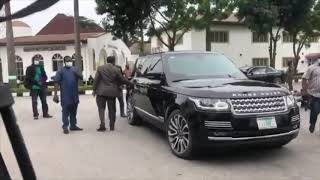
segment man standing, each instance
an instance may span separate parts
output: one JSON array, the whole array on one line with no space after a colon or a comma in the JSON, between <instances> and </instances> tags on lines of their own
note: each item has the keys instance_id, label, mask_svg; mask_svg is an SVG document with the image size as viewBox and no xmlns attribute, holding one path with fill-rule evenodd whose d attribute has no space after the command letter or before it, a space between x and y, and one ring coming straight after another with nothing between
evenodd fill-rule
<instances>
[{"instance_id":1,"label":"man standing","mask_svg":"<svg viewBox=\"0 0 320 180\"><path fill-rule=\"evenodd\" d=\"M100 126L97 130L101 132L106 131L105 122L105 116L106 102L108 105L108 111L110 123L110 130L113 131L114 129L116 118L116 98L120 96L119 86L123 84L131 85L131 83L125 79L119 70L115 65L115 56L111 56L107 58L107 64L99 67L96 73L95 79L93 87L93 96L97 95L96 100L99 112Z\"/></svg>"},{"instance_id":2,"label":"man standing","mask_svg":"<svg viewBox=\"0 0 320 180\"><path fill-rule=\"evenodd\" d=\"M64 134L69 134L69 124L70 126L70 131L80 131L84 130L80 128L77 125L77 110L79 102L79 97L78 80L79 80L83 79L82 75L79 69L73 66L72 58L70 56L66 56L64 59L65 67L64 67L57 72L55 79L55 83L54 102L59 103L59 98L57 94L58 87L60 86L61 97L62 115L63 126L62 126Z\"/></svg>"},{"instance_id":3,"label":"man standing","mask_svg":"<svg viewBox=\"0 0 320 180\"><path fill-rule=\"evenodd\" d=\"M125 67L124 74L125 78L129 80L131 79L133 73L128 64L127 63ZM127 88L126 98L126 102L128 103L129 95L129 89Z\"/></svg>"},{"instance_id":4,"label":"man standing","mask_svg":"<svg viewBox=\"0 0 320 180\"><path fill-rule=\"evenodd\" d=\"M126 116L124 110L124 106L123 91L123 86L120 82L119 85L119 90L120 92L118 97L117 97L120 107L120 114L122 118L125 118ZM121 74L122 76L123 74L123 72L121 66L113 64L115 66L118 68Z\"/></svg>"},{"instance_id":5,"label":"man standing","mask_svg":"<svg viewBox=\"0 0 320 180\"><path fill-rule=\"evenodd\" d=\"M316 123L317 121L318 115L320 112L320 58L314 65L310 66L306 73L304 74L302 84L302 95L309 95L311 109L310 118L310 125L309 130L312 134L314 132Z\"/></svg>"},{"instance_id":6,"label":"man standing","mask_svg":"<svg viewBox=\"0 0 320 180\"><path fill-rule=\"evenodd\" d=\"M32 102L33 116L35 120L39 120L38 103L38 98L39 96L42 104L43 118L51 118L53 117L49 115L48 110L48 106L46 98L47 98L47 84L46 86L47 77L46 73L42 65L40 65L40 61L36 59L32 59L32 65L27 68L26 72L26 76L24 84L27 89L30 89L30 94L32 98Z\"/></svg>"}]
</instances>

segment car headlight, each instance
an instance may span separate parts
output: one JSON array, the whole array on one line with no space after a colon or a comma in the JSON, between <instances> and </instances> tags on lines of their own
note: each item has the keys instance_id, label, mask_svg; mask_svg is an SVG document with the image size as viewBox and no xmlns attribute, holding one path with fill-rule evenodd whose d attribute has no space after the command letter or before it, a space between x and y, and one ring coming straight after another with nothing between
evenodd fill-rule
<instances>
[{"instance_id":1,"label":"car headlight","mask_svg":"<svg viewBox=\"0 0 320 180\"><path fill-rule=\"evenodd\" d=\"M214 99L206 98L189 98L190 100L194 102L197 107L198 108L202 110L206 110L223 111L229 111L230 109L230 104L225 100Z\"/></svg>"},{"instance_id":2,"label":"car headlight","mask_svg":"<svg viewBox=\"0 0 320 180\"><path fill-rule=\"evenodd\" d=\"M293 95L288 95L287 97L286 95L286 100L288 108L291 108L295 106L296 105L296 101Z\"/></svg>"}]
</instances>

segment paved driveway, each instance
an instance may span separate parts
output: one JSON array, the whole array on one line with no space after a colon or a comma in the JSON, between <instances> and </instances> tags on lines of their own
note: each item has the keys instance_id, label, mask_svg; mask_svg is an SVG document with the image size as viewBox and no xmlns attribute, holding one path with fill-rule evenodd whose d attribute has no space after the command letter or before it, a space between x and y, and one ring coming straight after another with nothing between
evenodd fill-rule
<instances>
[{"instance_id":1,"label":"paved driveway","mask_svg":"<svg viewBox=\"0 0 320 180\"><path fill-rule=\"evenodd\" d=\"M79 132L68 135L61 134L60 106L50 103L50 111L55 117L49 120L32 121L31 104L29 98L18 98L14 107L38 176L40 180L119 180L145 180L171 180L175 179L196 180L268 180L320 180L320 137L318 127L315 135L309 134L307 130L308 126L307 122L308 116L305 112L301 112L303 119L301 132L299 138L282 149L274 150L240 150L222 153L213 153L207 152L196 160L189 161L176 158L170 151L164 135L160 132L148 126L134 127L129 126L125 119L118 119L115 132L97 133L96 129L98 125L98 116L94 99L90 96L81 96L81 103L79 109L79 126L85 128L85 132ZM0 132L0 148L4 155L14 179L21 179L6 136L2 126Z\"/></svg>"}]
</instances>

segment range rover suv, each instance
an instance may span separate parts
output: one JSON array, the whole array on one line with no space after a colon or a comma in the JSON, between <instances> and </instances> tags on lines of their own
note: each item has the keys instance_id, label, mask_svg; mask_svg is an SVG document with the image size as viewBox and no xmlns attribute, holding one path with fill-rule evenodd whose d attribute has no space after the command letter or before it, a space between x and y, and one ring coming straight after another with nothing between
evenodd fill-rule
<instances>
[{"instance_id":1,"label":"range rover suv","mask_svg":"<svg viewBox=\"0 0 320 180\"><path fill-rule=\"evenodd\" d=\"M298 135L300 126L300 114L295 100L288 90L278 85L248 79L232 62L223 55L216 53L183 51L185 52L170 52L151 55L140 58L136 61L133 80L134 88L129 94L128 107L128 122L132 125L139 125L142 121L150 123L164 131L167 136L167 140L173 153L180 158L190 158L198 148L208 146L230 146L258 144L275 147L280 147L288 143Z\"/></svg>"}]
</instances>

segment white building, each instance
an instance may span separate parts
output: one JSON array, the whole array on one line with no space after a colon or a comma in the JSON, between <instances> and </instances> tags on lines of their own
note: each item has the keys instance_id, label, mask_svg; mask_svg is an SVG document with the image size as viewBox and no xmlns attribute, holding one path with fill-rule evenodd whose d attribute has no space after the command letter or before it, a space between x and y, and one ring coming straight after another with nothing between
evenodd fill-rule
<instances>
[{"instance_id":1,"label":"white building","mask_svg":"<svg viewBox=\"0 0 320 180\"><path fill-rule=\"evenodd\" d=\"M68 28L67 25L58 27L56 28L61 28L63 32L53 29L55 30L49 29L55 24L63 24L62 21L71 17L59 14L54 19L35 36L30 36L28 29L18 28L14 28L15 35L16 65L18 73L17 79L21 81L23 80L27 66L31 65L32 59L36 58L41 60L49 77L53 77L58 69L63 66L63 58L66 56L70 56L74 57L75 50L74 49L74 44L73 23ZM83 73L85 80L92 76L94 76L97 66L105 64L107 56L115 55L118 64L124 67L127 62L131 60L131 53L128 47L120 40L113 37L110 33L106 33L99 29L92 32L82 29L81 37ZM8 70L6 46L6 39L0 39L0 59L3 61L0 64L0 71L3 75L3 81L8 83ZM73 31L72 33L68 33L68 29ZM69 21L68 19L65 23Z\"/></svg>"},{"instance_id":2,"label":"white building","mask_svg":"<svg viewBox=\"0 0 320 180\"><path fill-rule=\"evenodd\" d=\"M220 22L215 22L211 29L211 45L212 51L223 53L237 64L237 66L254 65L269 65L269 36L267 35L258 36L243 24L237 20L235 16L231 16L227 19ZM186 33L183 38L175 48L175 50L206 50L206 34L204 30L192 30ZM281 38L278 42L276 61L276 69L285 69L287 60L294 57L293 56L292 38L285 32L281 30ZM305 55L311 53L316 53L320 52L319 38L315 38L313 43L311 43L311 47L307 49L305 48L302 50L301 55ZM162 51L167 51L168 49L155 37L151 37L151 47L153 52ZM163 35L164 40L167 35Z\"/></svg>"}]
</instances>

